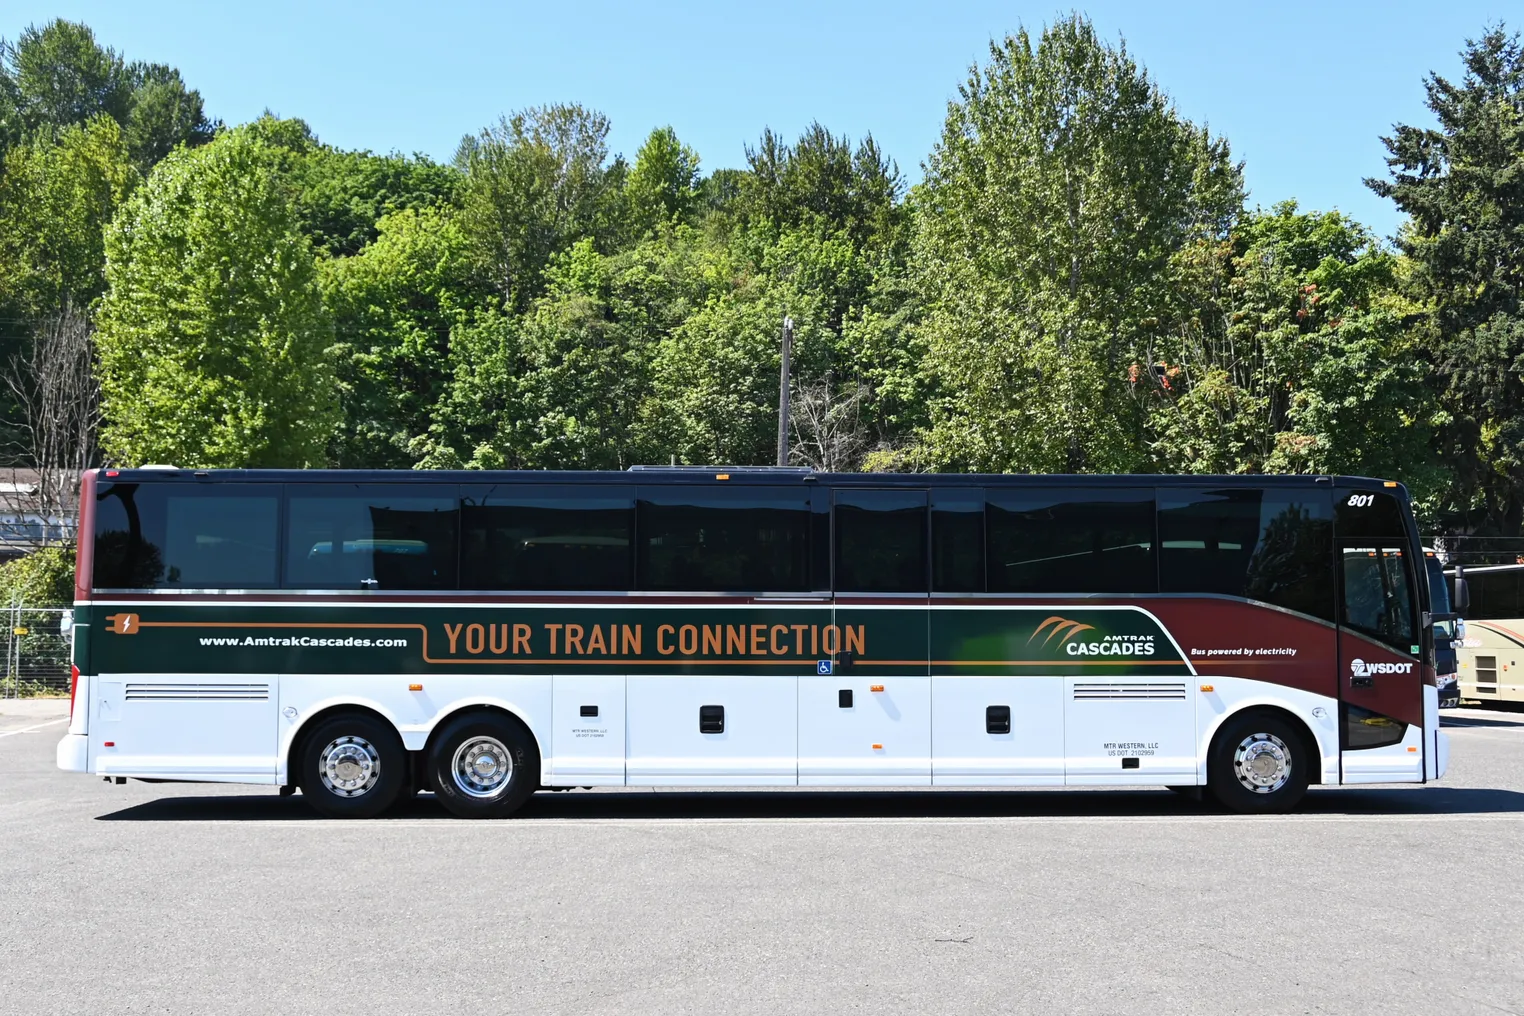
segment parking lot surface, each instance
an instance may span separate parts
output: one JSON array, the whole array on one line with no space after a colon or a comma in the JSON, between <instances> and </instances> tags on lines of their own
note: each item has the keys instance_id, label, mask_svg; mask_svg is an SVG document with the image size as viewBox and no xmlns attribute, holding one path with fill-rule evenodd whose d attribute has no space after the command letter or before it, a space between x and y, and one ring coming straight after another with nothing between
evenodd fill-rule
<instances>
[{"instance_id":1,"label":"parking lot surface","mask_svg":"<svg viewBox=\"0 0 1524 1016\"><path fill-rule=\"evenodd\" d=\"M462 823L422 795L385 819L355 823L315 819L302 802L262 788L104 783L52 767L65 704L0 703L0 1012L9 1013L1086 1013L1524 1013L1524 715L1463 710L1445 716L1453 747L1450 774L1434 786L1315 790L1295 817L1240 817L1214 812L1164 791L684 792L630 790L539 794L517 820Z\"/></svg>"}]
</instances>

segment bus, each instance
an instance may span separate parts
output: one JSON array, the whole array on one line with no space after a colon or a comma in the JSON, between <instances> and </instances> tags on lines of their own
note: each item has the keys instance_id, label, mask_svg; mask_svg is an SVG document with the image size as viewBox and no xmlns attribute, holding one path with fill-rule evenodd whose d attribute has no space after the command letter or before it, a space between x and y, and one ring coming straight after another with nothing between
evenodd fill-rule
<instances>
[{"instance_id":1,"label":"bus","mask_svg":"<svg viewBox=\"0 0 1524 1016\"><path fill-rule=\"evenodd\" d=\"M1432 627L1435 650L1436 685L1440 709L1459 707L1458 652L1464 629L1464 623L1456 613L1452 620L1435 620ZM1452 614L1452 599L1443 563L1435 550L1427 547L1423 549L1426 576L1432 610L1436 617L1444 618Z\"/></svg>"},{"instance_id":2,"label":"bus","mask_svg":"<svg viewBox=\"0 0 1524 1016\"><path fill-rule=\"evenodd\" d=\"M1125 476L824 474L785 468L639 468L624 472L233 471L150 468L96 470L83 477L70 725L56 752L60 768L115 779L257 783L300 794L326 817L375 817L403 796L428 791L457 817L507 817L539 789L590 787L1173 787L1241 812L1287 812L1312 785L1427 782L1445 773L1449 747L1438 721L1428 583L1407 491L1395 481L1323 476Z\"/></svg>"},{"instance_id":3,"label":"bus","mask_svg":"<svg viewBox=\"0 0 1524 1016\"><path fill-rule=\"evenodd\" d=\"M1519 669L1524 660L1524 564L1465 567L1463 574L1469 593L1464 635L1459 653L1459 693L1461 698L1487 705L1498 703L1524 703L1524 673Z\"/></svg>"}]
</instances>

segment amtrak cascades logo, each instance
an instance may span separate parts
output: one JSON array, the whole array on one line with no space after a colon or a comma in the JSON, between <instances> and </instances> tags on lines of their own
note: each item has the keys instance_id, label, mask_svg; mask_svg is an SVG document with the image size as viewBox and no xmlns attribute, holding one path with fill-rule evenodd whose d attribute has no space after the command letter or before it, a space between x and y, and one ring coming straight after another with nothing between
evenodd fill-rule
<instances>
[{"instance_id":1,"label":"amtrak cascades logo","mask_svg":"<svg viewBox=\"0 0 1524 1016\"><path fill-rule=\"evenodd\" d=\"M1154 636L1150 634L1134 635L1102 635L1092 636L1095 640L1080 640L1081 633L1095 631L1095 626L1054 615L1047 618L1037 626L1028 641L1029 645L1046 632L1041 646L1061 646L1068 656L1153 656L1155 652Z\"/></svg>"},{"instance_id":2,"label":"amtrak cascades logo","mask_svg":"<svg viewBox=\"0 0 1524 1016\"><path fill-rule=\"evenodd\" d=\"M1379 674L1401 674L1412 673L1414 663L1368 663L1361 659L1357 658L1351 661L1352 677L1364 677Z\"/></svg>"}]
</instances>

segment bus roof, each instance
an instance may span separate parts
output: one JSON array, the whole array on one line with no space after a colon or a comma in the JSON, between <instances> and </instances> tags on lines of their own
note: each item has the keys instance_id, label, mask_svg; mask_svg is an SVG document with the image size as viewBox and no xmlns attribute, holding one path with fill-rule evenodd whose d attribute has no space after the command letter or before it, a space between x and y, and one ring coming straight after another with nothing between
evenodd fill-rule
<instances>
[{"instance_id":1,"label":"bus roof","mask_svg":"<svg viewBox=\"0 0 1524 1016\"><path fill-rule=\"evenodd\" d=\"M355 470L253 469L99 469L96 474L99 481L128 483L225 482L343 483L565 484L569 485L714 484L718 483L783 485L823 483L840 487L1079 487L1190 486L1304 488L1325 485L1341 488L1382 488L1392 482L1376 478L1348 476L1259 474L1239 475L1181 474L971 474L935 473L818 473L795 467L729 467L651 466L622 471ZM1390 489L1406 498L1406 489L1395 483Z\"/></svg>"}]
</instances>

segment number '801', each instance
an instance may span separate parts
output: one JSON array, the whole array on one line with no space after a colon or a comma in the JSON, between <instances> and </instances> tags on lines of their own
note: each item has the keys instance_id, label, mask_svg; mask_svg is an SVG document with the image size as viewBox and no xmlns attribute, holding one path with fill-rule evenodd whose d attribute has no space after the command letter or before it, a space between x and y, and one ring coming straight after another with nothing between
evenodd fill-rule
<instances>
[{"instance_id":1,"label":"number '801'","mask_svg":"<svg viewBox=\"0 0 1524 1016\"><path fill-rule=\"evenodd\" d=\"M1375 495L1367 493L1365 494L1356 493L1351 495L1346 504L1351 507L1366 507L1371 506L1374 502Z\"/></svg>"}]
</instances>

